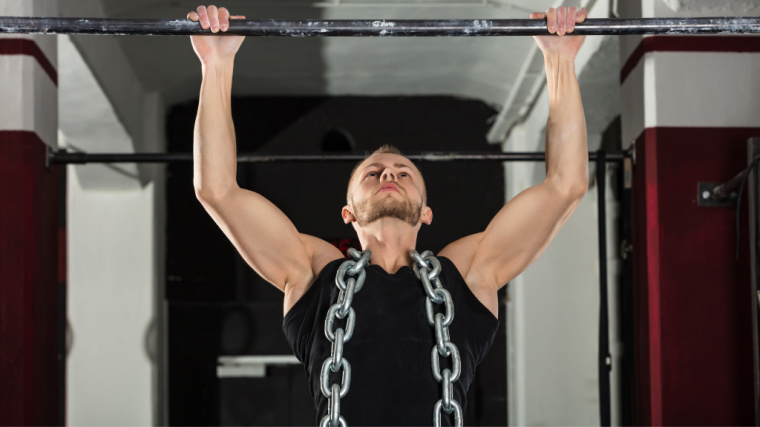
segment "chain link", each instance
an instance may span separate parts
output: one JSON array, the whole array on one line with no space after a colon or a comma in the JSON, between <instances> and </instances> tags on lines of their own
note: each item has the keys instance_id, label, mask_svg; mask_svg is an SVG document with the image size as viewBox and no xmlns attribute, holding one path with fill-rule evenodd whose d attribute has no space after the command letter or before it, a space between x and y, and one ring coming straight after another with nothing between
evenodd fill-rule
<instances>
[{"instance_id":1,"label":"chain link","mask_svg":"<svg viewBox=\"0 0 760 427\"><path fill-rule=\"evenodd\" d=\"M415 263L413 269L417 278L421 281L427 295L426 304L427 322L434 328L436 343L431 352L431 364L434 378L442 385L442 398L434 405L433 416L433 426L441 427L441 412L454 415L455 426L459 427L463 425L462 408L453 396L453 383L458 380L461 373L461 361L459 351L455 344L451 342L448 328L454 319L454 307L451 295L443 286L438 277L441 271L441 264L430 250L420 254L413 250L411 255ZM440 362L441 357L451 357L452 369L445 368L441 373ZM444 312L435 314L433 304L442 305Z\"/></svg>"},{"instance_id":2,"label":"chain link","mask_svg":"<svg viewBox=\"0 0 760 427\"><path fill-rule=\"evenodd\" d=\"M332 344L331 354L323 363L320 375L321 391L324 396L329 399L328 414L321 419L320 427L347 427L346 420L340 414L340 399L345 397L349 390L351 379L351 366L347 359L343 357L343 345L352 338L355 325L355 312L351 305L354 295L360 291L364 284L366 277L365 267L369 264L371 253L370 249L360 252L352 248L347 251L352 259L346 260L339 266L336 276L336 285L340 291L337 302L329 308L325 322L325 335ZM330 384L330 374L342 371L341 383ZM341 327L335 328L335 320L346 319L345 329Z\"/></svg>"}]
</instances>

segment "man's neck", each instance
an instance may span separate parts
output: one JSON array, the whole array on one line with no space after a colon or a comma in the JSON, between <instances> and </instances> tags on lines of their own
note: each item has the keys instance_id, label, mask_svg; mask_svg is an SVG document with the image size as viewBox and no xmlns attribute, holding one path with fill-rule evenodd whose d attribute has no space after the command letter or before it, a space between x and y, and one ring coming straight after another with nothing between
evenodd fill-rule
<instances>
[{"instance_id":1,"label":"man's neck","mask_svg":"<svg viewBox=\"0 0 760 427\"><path fill-rule=\"evenodd\" d=\"M399 220L388 218L383 218L363 227L355 227L363 248L371 250L372 254L370 264L381 266L387 273L394 273L404 266L412 266L410 251L415 249L417 234L419 230L419 226L414 227Z\"/></svg>"}]
</instances>

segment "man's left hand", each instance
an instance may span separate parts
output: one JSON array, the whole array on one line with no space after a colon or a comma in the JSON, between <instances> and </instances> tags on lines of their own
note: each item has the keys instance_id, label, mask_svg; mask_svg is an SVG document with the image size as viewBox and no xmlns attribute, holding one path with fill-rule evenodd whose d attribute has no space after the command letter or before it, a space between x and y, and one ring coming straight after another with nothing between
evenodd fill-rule
<instances>
[{"instance_id":1,"label":"man's left hand","mask_svg":"<svg viewBox=\"0 0 760 427\"><path fill-rule=\"evenodd\" d=\"M561 7L557 8L551 8L544 12L539 12L531 13L530 19L546 19L549 33L558 35L560 37L552 36L533 36L544 54L545 58L555 57L566 60L574 60L586 37L582 36L563 37L567 34L572 33L575 28L575 24L583 22L588 15L584 7L578 10L574 7Z\"/></svg>"}]
</instances>

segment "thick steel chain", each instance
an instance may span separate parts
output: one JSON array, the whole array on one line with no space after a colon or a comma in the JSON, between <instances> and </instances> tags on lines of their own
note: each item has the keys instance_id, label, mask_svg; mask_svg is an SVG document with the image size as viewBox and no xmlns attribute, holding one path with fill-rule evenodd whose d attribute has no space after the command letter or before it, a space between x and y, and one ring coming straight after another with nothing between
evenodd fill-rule
<instances>
[{"instance_id":1,"label":"thick steel chain","mask_svg":"<svg viewBox=\"0 0 760 427\"><path fill-rule=\"evenodd\" d=\"M328 414L323 417L320 423L321 427L331 426L335 427L339 425L343 427L347 426L346 420L340 414L340 399L346 396L349 390L351 378L351 366L347 359L343 357L343 346L352 337L355 325L355 312L351 305L355 293L359 292L363 286L366 278L365 266L370 262L371 250L360 252L352 248L347 251L351 259L344 261L340 266L336 275L336 285L340 291L338 301L329 308L325 322L325 335L332 344L331 354L323 363L320 376L322 393L329 401ZM330 372L338 373L342 368L342 375L341 383L329 384ZM347 317L345 329L340 327L334 329L335 319L343 319Z\"/></svg>"},{"instance_id":2,"label":"thick steel chain","mask_svg":"<svg viewBox=\"0 0 760 427\"><path fill-rule=\"evenodd\" d=\"M459 427L463 426L463 419L462 408L453 396L453 383L459 379L461 372L461 361L459 351L455 344L451 342L448 328L454 319L454 307L451 295L442 285L439 276L441 269L440 261L435 257L431 251L425 251L421 255L414 250L410 253L414 261L414 273L421 282L427 295L426 304L427 321L435 330L436 343L431 352L431 360L433 375L436 380L442 384L442 398L434 405L433 414L433 426L441 427L441 411L450 414L454 413L455 426ZM440 362L440 356L451 357L452 369L446 368L441 373ZM433 303L440 305L444 308L444 313L434 313Z\"/></svg>"}]
</instances>

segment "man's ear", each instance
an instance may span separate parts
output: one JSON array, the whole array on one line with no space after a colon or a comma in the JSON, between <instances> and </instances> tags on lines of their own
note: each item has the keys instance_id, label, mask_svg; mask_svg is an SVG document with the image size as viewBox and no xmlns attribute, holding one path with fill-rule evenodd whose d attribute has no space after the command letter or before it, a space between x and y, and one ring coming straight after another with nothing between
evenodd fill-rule
<instances>
[{"instance_id":1,"label":"man's ear","mask_svg":"<svg viewBox=\"0 0 760 427\"><path fill-rule=\"evenodd\" d=\"M425 206L422 210L420 218L420 222L421 222L427 225L430 225L432 221L433 217L433 213L431 208L427 206Z\"/></svg>"},{"instance_id":2,"label":"man's ear","mask_svg":"<svg viewBox=\"0 0 760 427\"><path fill-rule=\"evenodd\" d=\"M356 219L351 211L351 209L349 205L345 205L342 209L341 215L345 224L348 224L356 221Z\"/></svg>"}]
</instances>

